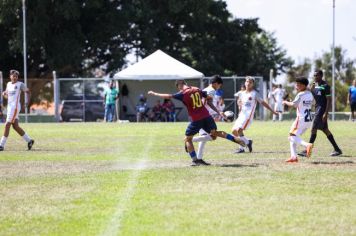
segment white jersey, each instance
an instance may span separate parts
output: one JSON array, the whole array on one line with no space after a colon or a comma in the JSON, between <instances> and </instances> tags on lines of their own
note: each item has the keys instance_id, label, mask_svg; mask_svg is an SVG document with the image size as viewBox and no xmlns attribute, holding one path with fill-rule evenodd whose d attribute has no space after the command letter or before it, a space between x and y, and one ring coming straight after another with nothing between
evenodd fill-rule
<instances>
[{"instance_id":1,"label":"white jersey","mask_svg":"<svg viewBox=\"0 0 356 236\"><path fill-rule=\"evenodd\" d=\"M253 117L253 114L255 110L257 102L262 102L263 100L259 93L255 90L253 90L249 92L246 90L238 93L236 98L241 106L241 113L243 113L250 116L251 114Z\"/></svg>"},{"instance_id":2,"label":"white jersey","mask_svg":"<svg viewBox=\"0 0 356 236\"><path fill-rule=\"evenodd\" d=\"M8 106L13 107L20 107L20 99L21 91L24 91L26 88L25 84L23 82L17 81L16 83L8 82L7 85L6 89L8 97Z\"/></svg>"},{"instance_id":3,"label":"white jersey","mask_svg":"<svg viewBox=\"0 0 356 236\"><path fill-rule=\"evenodd\" d=\"M280 88L276 88L272 93L272 94L275 98L277 103L282 103L283 99L283 98L285 94L284 90Z\"/></svg>"},{"instance_id":4,"label":"white jersey","mask_svg":"<svg viewBox=\"0 0 356 236\"><path fill-rule=\"evenodd\" d=\"M307 90L298 93L293 102L294 107L296 107L297 111L297 119L304 122L311 122L312 120L311 115L311 111L314 98L311 92Z\"/></svg>"},{"instance_id":5,"label":"white jersey","mask_svg":"<svg viewBox=\"0 0 356 236\"><path fill-rule=\"evenodd\" d=\"M216 99L215 93L216 95L216 90L211 86L209 86L202 90L208 94L206 95L210 97L213 99L213 103L215 106L215 102L214 99ZM217 113L213 110L211 108L206 102L205 105L205 106L207 110L208 110L210 115L213 115Z\"/></svg>"}]
</instances>

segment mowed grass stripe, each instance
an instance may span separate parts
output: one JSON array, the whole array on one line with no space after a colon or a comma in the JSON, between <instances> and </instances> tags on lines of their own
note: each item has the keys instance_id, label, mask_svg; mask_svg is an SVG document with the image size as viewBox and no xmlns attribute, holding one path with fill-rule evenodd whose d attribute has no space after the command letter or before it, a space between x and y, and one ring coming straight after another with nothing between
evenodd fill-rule
<instances>
[{"instance_id":1,"label":"mowed grass stripe","mask_svg":"<svg viewBox=\"0 0 356 236\"><path fill-rule=\"evenodd\" d=\"M142 151L139 155L141 158L137 163L134 169L130 175L123 197L119 199L120 200L115 208L115 212L108 224L105 230L101 235L105 236L116 235L120 232L122 220L126 211L130 208L131 200L136 190L142 169L143 171L146 167L146 163L148 162L151 149L153 145L153 140L152 136L147 136L147 141Z\"/></svg>"}]
</instances>

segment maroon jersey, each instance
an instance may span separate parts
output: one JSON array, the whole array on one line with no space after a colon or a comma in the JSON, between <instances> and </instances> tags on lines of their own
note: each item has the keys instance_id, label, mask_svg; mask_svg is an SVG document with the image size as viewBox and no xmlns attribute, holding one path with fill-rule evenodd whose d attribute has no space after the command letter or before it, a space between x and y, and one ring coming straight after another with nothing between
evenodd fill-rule
<instances>
[{"instance_id":1,"label":"maroon jersey","mask_svg":"<svg viewBox=\"0 0 356 236\"><path fill-rule=\"evenodd\" d=\"M202 91L198 88L194 87L189 87L173 95L173 98L182 101L187 108L189 116L190 116L192 121L196 121L209 117L210 115L208 111L205 107L202 101L202 97L207 97L207 93Z\"/></svg>"}]
</instances>

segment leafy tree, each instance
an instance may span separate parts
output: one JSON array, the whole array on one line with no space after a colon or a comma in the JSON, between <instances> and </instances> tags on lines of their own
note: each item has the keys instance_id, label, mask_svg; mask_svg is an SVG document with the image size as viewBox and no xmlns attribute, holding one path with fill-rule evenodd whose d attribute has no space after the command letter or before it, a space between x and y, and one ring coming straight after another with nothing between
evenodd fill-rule
<instances>
[{"instance_id":1,"label":"leafy tree","mask_svg":"<svg viewBox=\"0 0 356 236\"><path fill-rule=\"evenodd\" d=\"M347 102L348 87L356 77L356 72L355 61L348 58L345 50L340 46L335 47L335 75L336 73L335 80L336 106L335 110L340 111L345 110ZM332 78L332 50L325 52L318 58L314 61L315 67L324 71L324 76L331 86Z\"/></svg>"},{"instance_id":2,"label":"leafy tree","mask_svg":"<svg viewBox=\"0 0 356 236\"><path fill-rule=\"evenodd\" d=\"M139 57L143 57L160 48L177 59L189 64L208 75L218 73L223 75L242 74L261 75L268 79L269 69L273 69L278 73L283 72L292 62L286 55L285 51L277 45L277 41L273 34L267 33L259 27L257 19L239 19L233 18L228 10L225 2L221 0L113 0L109 1L95 0L74 0L51 1L32 0L27 2L28 63L29 77L51 77L51 70L56 70L59 76L64 77L91 76L95 68L101 67L108 73L112 73L126 64L125 58L129 53L134 53ZM1 70L7 71L12 67L22 69L22 20L21 1L0 1L0 26L0 62L2 66Z\"/></svg>"},{"instance_id":3,"label":"leafy tree","mask_svg":"<svg viewBox=\"0 0 356 236\"><path fill-rule=\"evenodd\" d=\"M335 69L336 75L335 79L336 107L336 111L342 111L346 109L348 88L356 77L356 71L355 60L347 58L346 51L340 47L335 47ZM288 81L291 82L298 76L302 75L307 76L310 74L312 67L316 69L320 69L324 71L324 78L332 87L332 49L327 52L323 52L321 56L317 57L313 62L309 59L305 59L301 64L297 65L291 67L287 74Z\"/></svg>"},{"instance_id":4,"label":"leafy tree","mask_svg":"<svg viewBox=\"0 0 356 236\"><path fill-rule=\"evenodd\" d=\"M287 72L287 81L290 82L294 82L297 76L304 76L308 78L312 68L312 63L310 59L306 58L304 58L304 59L300 64L291 66L289 70Z\"/></svg>"}]
</instances>

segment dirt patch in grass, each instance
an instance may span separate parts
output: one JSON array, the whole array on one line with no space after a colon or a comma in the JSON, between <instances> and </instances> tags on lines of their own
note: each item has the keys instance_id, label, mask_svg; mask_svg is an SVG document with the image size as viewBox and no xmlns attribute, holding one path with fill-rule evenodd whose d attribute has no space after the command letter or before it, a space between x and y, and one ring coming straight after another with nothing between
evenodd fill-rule
<instances>
[{"instance_id":1,"label":"dirt patch in grass","mask_svg":"<svg viewBox=\"0 0 356 236\"><path fill-rule=\"evenodd\" d=\"M186 168L190 168L190 159L185 160L155 160L147 161L144 167L139 166L139 162L135 161L50 161L14 161L0 162L0 179L39 176L67 175L74 174L89 173L113 171L120 171L144 169L163 169ZM211 168L215 167L228 168L262 168L276 170L295 168L347 168L356 169L356 162L349 158L345 158L337 160L323 159L306 160L302 159L299 163L291 164L285 163L283 159L279 158L242 158L233 158L229 159L224 159L206 160L213 165L206 167L201 166L197 168Z\"/></svg>"}]
</instances>

